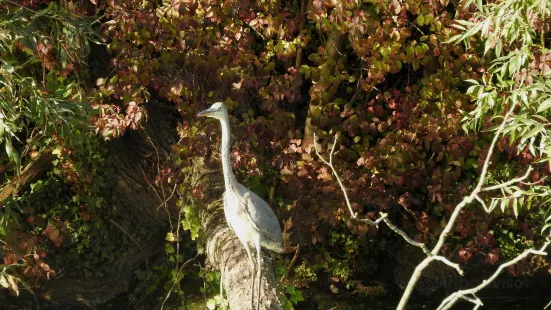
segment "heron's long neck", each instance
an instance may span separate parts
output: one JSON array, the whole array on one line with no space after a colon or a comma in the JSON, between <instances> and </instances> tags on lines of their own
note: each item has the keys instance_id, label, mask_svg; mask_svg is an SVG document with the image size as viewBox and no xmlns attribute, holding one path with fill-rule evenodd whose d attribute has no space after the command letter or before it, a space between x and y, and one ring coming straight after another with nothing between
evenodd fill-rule
<instances>
[{"instance_id":1,"label":"heron's long neck","mask_svg":"<svg viewBox=\"0 0 551 310\"><path fill-rule=\"evenodd\" d=\"M230 150L231 145L230 142L230 129L229 122L227 116L220 119L221 126L222 130L222 140L221 153L223 172L226 190L234 186L237 182L233 173L231 161Z\"/></svg>"}]
</instances>

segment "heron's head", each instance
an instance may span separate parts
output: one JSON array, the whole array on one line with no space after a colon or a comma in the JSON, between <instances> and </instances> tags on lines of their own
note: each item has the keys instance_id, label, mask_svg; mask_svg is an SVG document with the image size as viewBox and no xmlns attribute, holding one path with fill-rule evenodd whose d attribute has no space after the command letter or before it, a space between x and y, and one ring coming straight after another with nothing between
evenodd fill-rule
<instances>
[{"instance_id":1,"label":"heron's head","mask_svg":"<svg viewBox=\"0 0 551 310\"><path fill-rule=\"evenodd\" d=\"M223 103L221 102L217 102L213 104L212 103L211 107L199 113L197 116L202 117L209 117L219 119L227 115L227 111Z\"/></svg>"}]
</instances>

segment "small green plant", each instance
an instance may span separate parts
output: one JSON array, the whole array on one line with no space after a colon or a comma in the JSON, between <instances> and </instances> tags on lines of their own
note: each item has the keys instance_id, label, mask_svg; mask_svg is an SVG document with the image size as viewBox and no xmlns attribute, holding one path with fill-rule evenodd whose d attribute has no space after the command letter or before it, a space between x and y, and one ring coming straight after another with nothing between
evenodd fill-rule
<instances>
[{"instance_id":1,"label":"small green plant","mask_svg":"<svg viewBox=\"0 0 551 310\"><path fill-rule=\"evenodd\" d=\"M211 310L219 309L223 309L222 304L223 301L222 300L220 295L216 295L213 297L208 299L206 304L208 309Z\"/></svg>"},{"instance_id":2,"label":"small green plant","mask_svg":"<svg viewBox=\"0 0 551 310\"><path fill-rule=\"evenodd\" d=\"M209 310L222 309L222 305L223 301L219 293L219 289L220 285L221 275L220 271L210 271L203 268L198 274L203 280L203 286L200 290L207 300L206 305Z\"/></svg>"},{"instance_id":3,"label":"small green plant","mask_svg":"<svg viewBox=\"0 0 551 310\"><path fill-rule=\"evenodd\" d=\"M295 309L299 302L304 301L301 291L292 285L288 285L280 289L281 295L281 301L283 305L283 309L286 310L290 310Z\"/></svg>"},{"instance_id":4,"label":"small green plant","mask_svg":"<svg viewBox=\"0 0 551 310\"><path fill-rule=\"evenodd\" d=\"M305 261L304 261L294 269L295 274L295 278L309 282L315 282L318 280L318 276L315 270L307 265Z\"/></svg>"}]
</instances>

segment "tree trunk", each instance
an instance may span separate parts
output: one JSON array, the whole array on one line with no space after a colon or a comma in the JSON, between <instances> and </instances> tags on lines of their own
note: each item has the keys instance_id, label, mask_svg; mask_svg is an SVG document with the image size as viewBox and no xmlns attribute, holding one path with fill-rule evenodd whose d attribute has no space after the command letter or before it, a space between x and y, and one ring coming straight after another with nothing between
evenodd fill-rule
<instances>
[{"instance_id":1,"label":"tree trunk","mask_svg":"<svg viewBox=\"0 0 551 310\"><path fill-rule=\"evenodd\" d=\"M142 128L135 130L128 130L124 136L111 142L110 147L112 165L118 169L116 174L114 187L122 213L127 215L132 225L150 228L168 227L168 217L166 211L177 214L176 205L176 195L167 201L170 196L169 190L155 186L155 179L161 166L170 157L170 146L177 142L177 117L175 108L165 104L151 102L143 105L147 118L141 124Z\"/></svg>"},{"instance_id":2,"label":"tree trunk","mask_svg":"<svg viewBox=\"0 0 551 310\"><path fill-rule=\"evenodd\" d=\"M227 225L224 215L222 199L224 188L222 173L218 163L211 163L202 158L196 158L193 170L192 186L204 188L204 199L198 203L198 213L207 238L206 250L209 263L223 272L223 284L230 309L250 309L252 272L251 266L244 247ZM282 309L281 304L279 300L272 259L262 254L262 273L260 309ZM256 293L254 298L256 306Z\"/></svg>"}]
</instances>

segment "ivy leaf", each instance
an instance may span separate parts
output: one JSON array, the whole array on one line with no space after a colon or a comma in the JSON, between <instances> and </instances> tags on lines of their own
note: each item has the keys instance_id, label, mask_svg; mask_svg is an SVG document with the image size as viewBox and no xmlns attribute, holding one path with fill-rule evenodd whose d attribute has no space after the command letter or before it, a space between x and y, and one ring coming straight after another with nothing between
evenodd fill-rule
<instances>
[{"instance_id":1,"label":"ivy leaf","mask_svg":"<svg viewBox=\"0 0 551 310\"><path fill-rule=\"evenodd\" d=\"M175 252L174 247L173 249L172 245L168 244L165 244L165 253L167 254L171 254Z\"/></svg>"},{"instance_id":2,"label":"ivy leaf","mask_svg":"<svg viewBox=\"0 0 551 310\"><path fill-rule=\"evenodd\" d=\"M165 240L171 242L175 241L175 238L173 233L172 232L168 232L166 235Z\"/></svg>"},{"instance_id":3,"label":"ivy leaf","mask_svg":"<svg viewBox=\"0 0 551 310\"><path fill-rule=\"evenodd\" d=\"M300 291L296 291L295 294L294 294L290 296L290 300L296 305L299 302L304 300L304 299Z\"/></svg>"}]
</instances>

